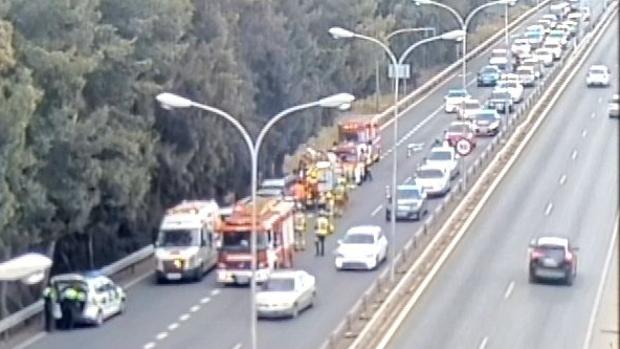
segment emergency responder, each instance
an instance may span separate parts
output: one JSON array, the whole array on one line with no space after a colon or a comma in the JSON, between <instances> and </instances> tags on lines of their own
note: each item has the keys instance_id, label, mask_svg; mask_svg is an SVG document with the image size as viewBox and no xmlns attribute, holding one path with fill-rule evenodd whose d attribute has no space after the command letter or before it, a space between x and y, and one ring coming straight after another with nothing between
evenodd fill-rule
<instances>
[{"instance_id":1,"label":"emergency responder","mask_svg":"<svg viewBox=\"0 0 620 349\"><path fill-rule=\"evenodd\" d=\"M334 196L331 191L328 190L325 194L325 207L327 211L327 213L330 219L334 219L333 218L335 214L335 201Z\"/></svg>"},{"instance_id":2,"label":"emergency responder","mask_svg":"<svg viewBox=\"0 0 620 349\"><path fill-rule=\"evenodd\" d=\"M315 232L315 256L324 256L324 245L325 237L329 234L330 228L330 222L325 211L321 211L318 218L316 219Z\"/></svg>"},{"instance_id":3,"label":"emergency responder","mask_svg":"<svg viewBox=\"0 0 620 349\"><path fill-rule=\"evenodd\" d=\"M295 250L305 250L305 242L306 220L306 216L304 212L301 204L298 204L294 214L294 222L295 244Z\"/></svg>"},{"instance_id":4,"label":"emergency responder","mask_svg":"<svg viewBox=\"0 0 620 349\"><path fill-rule=\"evenodd\" d=\"M317 170L313 169L308 173L308 184L309 188L308 192L309 196L313 202L313 205L316 209L317 202L318 190L318 181L316 171Z\"/></svg>"},{"instance_id":5,"label":"emergency responder","mask_svg":"<svg viewBox=\"0 0 620 349\"><path fill-rule=\"evenodd\" d=\"M61 295L62 326L63 329L73 329L80 313L83 309L86 301L86 294L79 285L74 284L64 289Z\"/></svg>"},{"instance_id":6,"label":"emergency responder","mask_svg":"<svg viewBox=\"0 0 620 349\"><path fill-rule=\"evenodd\" d=\"M363 181L372 181L373 179L372 174L370 171L370 167L369 162L368 160L370 156L367 152L368 151L363 151L362 154L362 159L364 166L364 174Z\"/></svg>"},{"instance_id":7,"label":"emergency responder","mask_svg":"<svg viewBox=\"0 0 620 349\"><path fill-rule=\"evenodd\" d=\"M44 311L45 329L47 332L51 332L55 329L56 321L56 314L55 309L58 305L58 293L55 287L50 282L43 292L44 304Z\"/></svg>"},{"instance_id":8,"label":"emergency responder","mask_svg":"<svg viewBox=\"0 0 620 349\"><path fill-rule=\"evenodd\" d=\"M293 187L293 194L296 204L301 205L305 205L305 201L306 193L305 187L302 182L301 180L298 180Z\"/></svg>"},{"instance_id":9,"label":"emergency responder","mask_svg":"<svg viewBox=\"0 0 620 349\"><path fill-rule=\"evenodd\" d=\"M334 189L335 210L334 214L339 217L342 216L343 209L345 205L347 197L346 188L346 180L342 177L337 178L337 184Z\"/></svg>"}]
</instances>

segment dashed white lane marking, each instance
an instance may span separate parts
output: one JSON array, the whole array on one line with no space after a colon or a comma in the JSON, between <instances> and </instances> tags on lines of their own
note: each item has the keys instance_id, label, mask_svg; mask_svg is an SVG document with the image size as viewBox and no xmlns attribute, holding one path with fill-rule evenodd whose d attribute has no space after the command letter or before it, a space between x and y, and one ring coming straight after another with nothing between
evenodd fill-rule
<instances>
[{"instance_id":1,"label":"dashed white lane marking","mask_svg":"<svg viewBox=\"0 0 620 349\"><path fill-rule=\"evenodd\" d=\"M205 297L201 299L200 302L201 304L205 304L209 302L210 302L211 298L210 300L210 297Z\"/></svg>"},{"instance_id":2,"label":"dashed white lane marking","mask_svg":"<svg viewBox=\"0 0 620 349\"><path fill-rule=\"evenodd\" d=\"M578 153L576 149L574 149L571 155L571 157L574 161L577 157Z\"/></svg>"},{"instance_id":3,"label":"dashed white lane marking","mask_svg":"<svg viewBox=\"0 0 620 349\"><path fill-rule=\"evenodd\" d=\"M408 176L404 181L405 184L409 183L410 181L411 183L412 177L410 176Z\"/></svg>"},{"instance_id":4,"label":"dashed white lane marking","mask_svg":"<svg viewBox=\"0 0 620 349\"><path fill-rule=\"evenodd\" d=\"M546 207L545 212L545 216L547 216L551 213L553 206L554 205L550 202L549 202Z\"/></svg>"},{"instance_id":5,"label":"dashed white lane marking","mask_svg":"<svg viewBox=\"0 0 620 349\"><path fill-rule=\"evenodd\" d=\"M482 340L478 348L481 349L485 349L487 345L488 341L488 337L485 336Z\"/></svg>"},{"instance_id":6,"label":"dashed white lane marking","mask_svg":"<svg viewBox=\"0 0 620 349\"><path fill-rule=\"evenodd\" d=\"M188 314L184 314L180 316L179 319L181 321L185 321L189 319L190 317L190 315Z\"/></svg>"},{"instance_id":7,"label":"dashed white lane marking","mask_svg":"<svg viewBox=\"0 0 620 349\"><path fill-rule=\"evenodd\" d=\"M593 118L597 117L596 116L596 113L594 112L593 111L590 117Z\"/></svg>"},{"instance_id":8,"label":"dashed white lane marking","mask_svg":"<svg viewBox=\"0 0 620 349\"><path fill-rule=\"evenodd\" d=\"M375 216L382 208L384 206L380 204L379 206L378 206L372 211L371 216Z\"/></svg>"},{"instance_id":9,"label":"dashed white lane marking","mask_svg":"<svg viewBox=\"0 0 620 349\"><path fill-rule=\"evenodd\" d=\"M587 129L583 129L585 130L582 130L581 134L582 138L585 138L587 134Z\"/></svg>"},{"instance_id":10,"label":"dashed white lane marking","mask_svg":"<svg viewBox=\"0 0 620 349\"><path fill-rule=\"evenodd\" d=\"M237 343L232 349L240 349L242 348L242 344L241 343Z\"/></svg>"},{"instance_id":11,"label":"dashed white lane marking","mask_svg":"<svg viewBox=\"0 0 620 349\"><path fill-rule=\"evenodd\" d=\"M210 292L211 296L215 296L219 294L220 292L220 290L219 289L215 289Z\"/></svg>"},{"instance_id":12,"label":"dashed white lane marking","mask_svg":"<svg viewBox=\"0 0 620 349\"><path fill-rule=\"evenodd\" d=\"M559 182L561 186L562 185L566 182L567 177L566 174L563 174L560 178Z\"/></svg>"},{"instance_id":13,"label":"dashed white lane marking","mask_svg":"<svg viewBox=\"0 0 620 349\"><path fill-rule=\"evenodd\" d=\"M157 340L161 340L165 339L168 335L168 333L166 332L162 332L158 334L157 334L156 338Z\"/></svg>"},{"instance_id":14,"label":"dashed white lane marking","mask_svg":"<svg viewBox=\"0 0 620 349\"><path fill-rule=\"evenodd\" d=\"M199 305L195 305L190 308L190 312L198 312L196 311L200 310L200 306Z\"/></svg>"},{"instance_id":15,"label":"dashed white lane marking","mask_svg":"<svg viewBox=\"0 0 620 349\"><path fill-rule=\"evenodd\" d=\"M507 287L507 288L504 294L504 298L507 299L509 298L513 290L515 285L514 281L511 281Z\"/></svg>"},{"instance_id":16,"label":"dashed white lane marking","mask_svg":"<svg viewBox=\"0 0 620 349\"><path fill-rule=\"evenodd\" d=\"M179 327L179 324L177 323L173 323L169 325L168 328L169 331L173 331Z\"/></svg>"},{"instance_id":17,"label":"dashed white lane marking","mask_svg":"<svg viewBox=\"0 0 620 349\"><path fill-rule=\"evenodd\" d=\"M153 342L148 342L150 343L145 344L143 348L144 349L151 349L155 347L157 345Z\"/></svg>"}]
</instances>

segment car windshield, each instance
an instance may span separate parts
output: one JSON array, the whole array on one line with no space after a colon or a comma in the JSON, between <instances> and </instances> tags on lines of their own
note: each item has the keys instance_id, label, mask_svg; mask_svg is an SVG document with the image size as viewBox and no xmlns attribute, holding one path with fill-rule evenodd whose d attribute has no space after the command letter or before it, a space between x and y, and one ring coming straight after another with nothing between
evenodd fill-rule
<instances>
[{"instance_id":1,"label":"car windshield","mask_svg":"<svg viewBox=\"0 0 620 349\"><path fill-rule=\"evenodd\" d=\"M397 198L400 199L414 199L418 200L421 199L421 194L419 190L417 189L398 189L397 192Z\"/></svg>"},{"instance_id":2,"label":"car windshield","mask_svg":"<svg viewBox=\"0 0 620 349\"><path fill-rule=\"evenodd\" d=\"M462 97L466 96L466 95L465 91L461 90L450 90L448 93L448 97Z\"/></svg>"},{"instance_id":3,"label":"car windshield","mask_svg":"<svg viewBox=\"0 0 620 349\"><path fill-rule=\"evenodd\" d=\"M606 72L607 71L603 68L599 68L597 67L595 68L591 68L589 72L592 74L605 74Z\"/></svg>"},{"instance_id":4,"label":"car windshield","mask_svg":"<svg viewBox=\"0 0 620 349\"><path fill-rule=\"evenodd\" d=\"M560 246L552 245L541 245L536 248L536 250L543 253L545 257L550 258L552 258L556 260L560 260L564 259L564 253L565 255L564 247Z\"/></svg>"},{"instance_id":5,"label":"car windshield","mask_svg":"<svg viewBox=\"0 0 620 349\"><path fill-rule=\"evenodd\" d=\"M493 51L491 55L491 57L496 57L494 58L501 57L506 57L506 51L502 51L504 50L500 51Z\"/></svg>"},{"instance_id":6,"label":"car windshield","mask_svg":"<svg viewBox=\"0 0 620 349\"><path fill-rule=\"evenodd\" d=\"M250 247L250 241L251 235L250 231L226 231L222 236L222 250L231 251L249 251ZM257 248L265 248L267 244L267 240L265 232L257 232Z\"/></svg>"},{"instance_id":7,"label":"car windshield","mask_svg":"<svg viewBox=\"0 0 620 349\"><path fill-rule=\"evenodd\" d=\"M475 119L479 121L487 121L492 122L496 120L496 117L494 113L484 112L483 113L479 113L475 115Z\"/></svg>"},{"instance_id":8,"label":"car windshield","mask_svg":"<svg viewBox=\"0 0 620 349\"><path fill-rule=\"evenodd\" d=\"M522 74L531 74L532 72L532 70L526 67L520 67L517 69L517 73Z\"/></svg>"},{"instance_id":9,"label":"car windshield","mask_svg":"<svg viewBox=\"0 0 620 349\"><path fill-rule=\"evenodd\" d=\"M373 244L374 240L373 235L367 234L355 233L357 234L346 234L345 239L344 237L343 243L348 244Z\"/></svg>"},{"instance_id":10,"label":"car windshield","mask_svg":"<svg viewBox=\"0 0 620 349\"><path fill-rule=\"evenodd\" d=\"M511 98L510 94L505 92L493 92L491 96L491 99L498 100L507 100Z\"/></svg>"},{"instance_id":11,"label":"car windshield","mask_svg":"<svg viewBox=\"0 0 620 349\"><path fill-rule=\"evenodd\" d=\"M526 37L529 38L531 38L536 39L540 37L542 35L539 32L531 31L527 33L526 32Z\"/></svg>"},{"instance_id":12,"label":"car windshield","mask_svg":"<svg viewBox=\"0 0 620 349\"><path fill-rule=\"evenodd\" d=\"M416 171L416 177L422 179L429 179L442 178L443 174L441 170L437 169L421 169Z\"/></svg>"},{"instance_id":13,"label":"car windshield","mask_svg":"<svg viewBox=\"0 0 620 349\"><path fill-rule=\"evenodd\" d=\"M263 283L262 288L263 291L280 292L293 291L295 283L293 278L271 278Z\"/></svg>"},{"instance_id":14,"label":"car windshield","mask_svg":"<svg viewBox=\"0 0 620 349\"><path fill-rule=\"evenodd\" d=\"M451 152L447 151L432 151L429 156L429 160L451 160L452 158L452 156Z\"/></svg>"},{"instance_id":15,"label":"car windshield","mask_svg":"<svg viewBox=\"0 0 620 349\"><path fill-rule=\"evenodd\" d=\"M200 243L199 235L200 236L198 229L172 229L168 230L163 230L159 232L158 240L157 241L159 246L164 247L175 247L194 246L198 246Z\"/></svg>"},{"instance_id":16,"label":"car windshield","mask_svg":"<svg viewBox=\"0 0 620 349\"><path fill-rule=\"evenodd\" d=\"M497 69L491 66L487 66L483 68L482 71L483 74L490 74L497 73Z\"/></svg>"}]
</instances>

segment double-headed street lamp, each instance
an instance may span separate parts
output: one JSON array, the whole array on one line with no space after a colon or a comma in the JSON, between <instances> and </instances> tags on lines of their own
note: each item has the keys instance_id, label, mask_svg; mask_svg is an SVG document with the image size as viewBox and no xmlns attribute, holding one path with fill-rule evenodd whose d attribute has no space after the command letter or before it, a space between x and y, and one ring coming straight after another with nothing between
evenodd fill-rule
<instances>
[{"instance_id":1,"label":"double-headed street lamp","mask_svg":"<svg viewBox=\"0 0 620 349\"><path fill-rule=\"evenodd\" d=\"M269 130L280 120L286 116L299 111L315 107L334 108L340 108L343 106L349 105L356 99L353 95L346 93L342 93L323 98L314 102L303 104L289 108L279 113L269 120L262 129L254 142L246 129L239 121L229 114L217 108L195 102L189 99L170 93L161 93L155 97L164 109L186 108L197 108L214 114L223 118L232 124L241 134L250 152L251 158L251 189L252 211L251 250L251 267L252 271L251 282L251 349L257 349L257 313L255 295L256 297L257 239L257 230L256 232L257 218L256 200L257 194L258 160L259 151L264 138Z\"/></svg>"},{"instance_id":2,"label":"double-headed street lamp","mask_svg":"<svg viewBox=\"0 0 620 349\"><path fill-rule=\"evenodd\" d=\"M391 49L383 42L375 38L353 32L344 28L336 27L331 27L328 32L335 38L338 39L344 38L349 39L362 39L373 43L381 47L388 56L395 70L394 85L394 104L393 108L394 132L394 145L392 150L393 156L391 206L391 250L391 265L390 274L391 280L394 280L395 266L396 230L396 209L397 163L398 120L398 106L399 92L400 70L401 65L413 50L423 44L439 40L460 40L464 38L465 33L461 30L456 30L422 40L411 45L402 54L398 60Z\"/></svg>"},{"instance_id":3,"label":"double-headed street lamp","mask_svg":"<svg viewBox=\"0 0 620 349\"><path fill-rule=\"evenodd\" d=\"M517 0L497 0L481 5L470 12L465 19L453 8L442 3L432 0L412 0L417 5L434 5L445 9L451 12L459 22L461 29L465 34L462 41L463 48L462 49L462 89L466 90L467 87L466 66L467 42L466 37L467 29L472 18L481 10L491 6L503 4L513 6ZM504 30L508 30L507 26Z\"/></svg>"}]
</instances>

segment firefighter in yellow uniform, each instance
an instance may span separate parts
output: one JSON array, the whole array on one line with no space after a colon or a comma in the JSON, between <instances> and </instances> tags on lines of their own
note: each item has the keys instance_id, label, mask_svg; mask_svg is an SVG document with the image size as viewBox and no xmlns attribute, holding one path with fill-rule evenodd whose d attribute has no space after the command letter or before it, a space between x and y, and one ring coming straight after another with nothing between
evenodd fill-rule
<instances>
[{"instance_id":1,"label":"firefighter in yellow uniform","mask_svg":"<svg viewBox=\"0 0 620 349\"><path fill-rule=\"evenodd\" d=\"M322 211L316 221L315 230L315 256L324 256L324 244L325 238L330 232L334 230L333 225L328 218L326 212Z\"/></svg>"},{"instance_id":2,"label":"firefighter in yellow uniform","mask_svg":"<svg viewBox=\"0 0 620 349\"><path fill-rule=\"evenodd\" d=\"M312 169L309 173L308 178L308 183L309 189L307 192L308 197L309 201L311 201L313 206L316 207L318 191L318 182L317 177L316 170Z\"/></svg>"},{"instance_id":3,"label":"firefighter in yellow uniform","mask_svg":"<svg viewBox=\"0 0 620 349\"><path fill-rule=\"evenodd\" d=\"M336 216L341 217L345 206L347 201L346 182L343 177L338 178L336 187L334 188L335 214Z\"/></svg>"},{"instance_id":4,"label":"firefighter in yellow uniform","mask_svg":"<svg viewBox=\"0 0 620 349\"><path fill-rule=\"evenodd\" d=\"M325 208L329 217L329 219L333 221L333 220L335 213L335 200L334 196L331 191L327 191L325 195Z\"/></svg>"},{"instance_id":5,"label":"firefighter in yellow uniform","mask_svg":"<svg viewBox=\"0 0 620 349\"><path fill-rule=\"evenodd\" d=\"M294 214L294 230L295 246L295 250L305 250L305 234L307 225L306 221L306 217L305 213L301 204L298 204Z\"/></svg>"}]
</instances>

